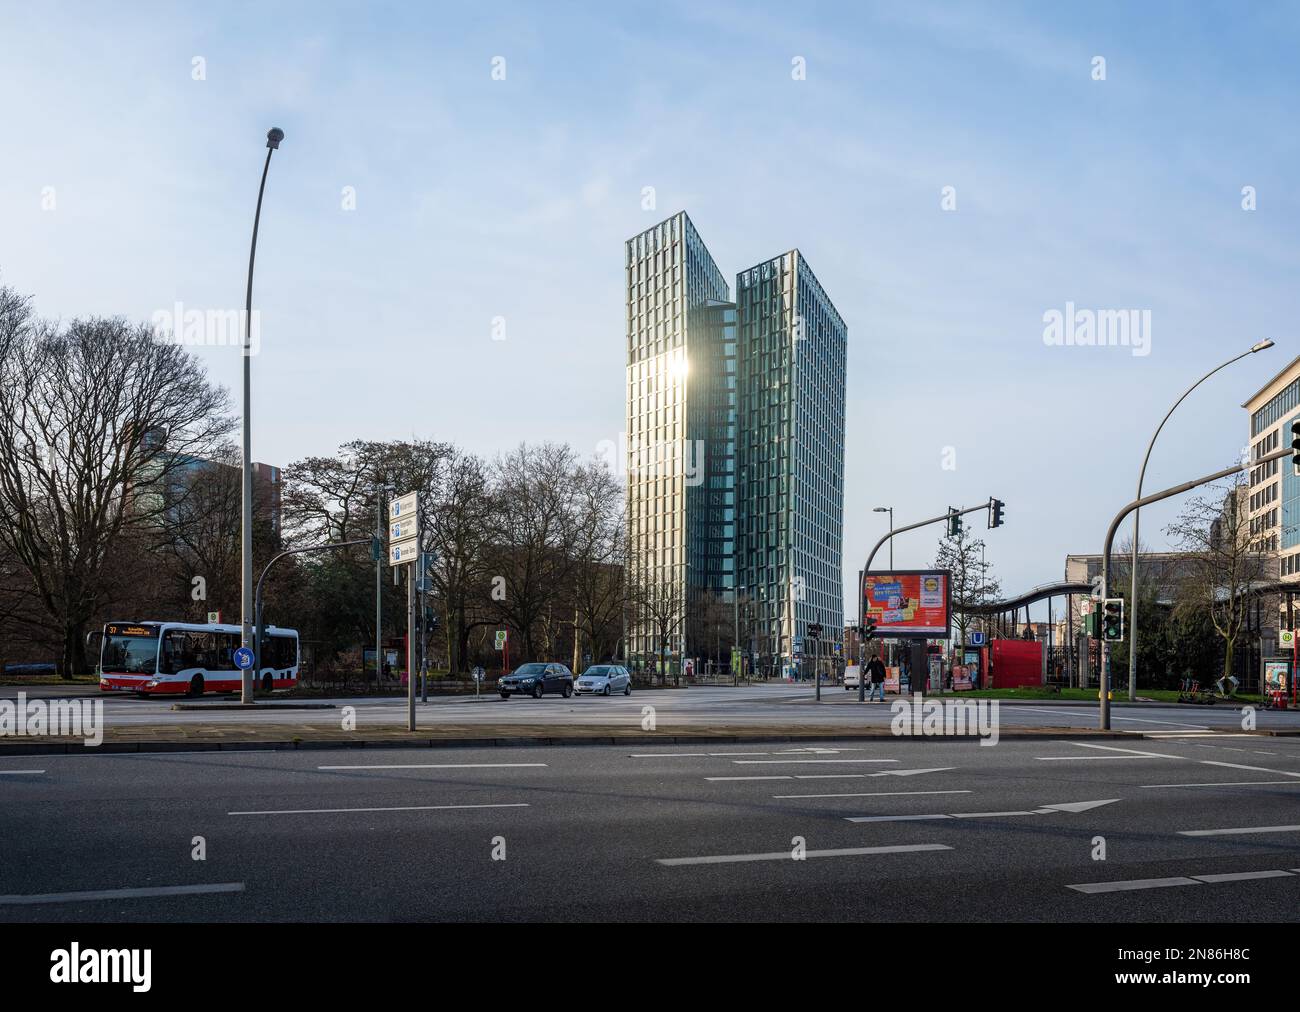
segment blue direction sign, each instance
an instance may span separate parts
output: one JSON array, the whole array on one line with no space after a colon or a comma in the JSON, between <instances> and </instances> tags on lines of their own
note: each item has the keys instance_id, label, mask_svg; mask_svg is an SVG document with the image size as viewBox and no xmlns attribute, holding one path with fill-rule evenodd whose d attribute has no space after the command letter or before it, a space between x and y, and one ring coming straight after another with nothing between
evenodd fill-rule
<instances>
[{"instance_id":1,"label":"blue direction sign","mask_svg":"<svg viewBox=\"0 0 1300 1012\"><path fill-rule=\"evenodd\" d=\"M241 670L246 670L254 666L254 655L252 650L246 647L240 647L234 651L233 656L234 662L237 668Z\"/></svg>"},{"instance_id":2,"label":"blue direction sign","mask_svg":"<svg viewBox=\"0 0 1300 1012\"><path fill-rule=\"evenodd\" d=\"M972 646L982 646L985 642L985 634L981 631L972 631L970 635L970 642Z\"/></svg>"}]
</instances>

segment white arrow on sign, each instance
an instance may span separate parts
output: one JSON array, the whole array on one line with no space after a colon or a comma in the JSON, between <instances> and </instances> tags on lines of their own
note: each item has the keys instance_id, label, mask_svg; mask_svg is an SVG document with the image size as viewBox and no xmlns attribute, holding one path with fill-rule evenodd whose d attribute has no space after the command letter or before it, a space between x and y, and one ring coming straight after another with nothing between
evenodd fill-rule
<instances>
[{"instance_id":1,"label":"white arrow on sign","mask_svg":"<svg viewBox=\"0 0 1300 1012\"><path fill-rule=\"evenodd\" d=\"M857 823L868 823L947 819L992 818L1016 816L1051 814L1059 812L1077 813L1117 802L1122 799L1100 800L1046 805L1034 810L966 813L934 814L891 816L874 816L846 817L846 821Z\"/></svg>"}]
</instances>

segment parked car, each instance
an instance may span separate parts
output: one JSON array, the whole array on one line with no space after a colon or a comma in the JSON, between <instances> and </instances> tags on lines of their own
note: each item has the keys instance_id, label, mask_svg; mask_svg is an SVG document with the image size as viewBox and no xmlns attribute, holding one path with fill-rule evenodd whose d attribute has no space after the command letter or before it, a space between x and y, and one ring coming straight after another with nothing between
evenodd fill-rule
<instances>
[{"instance_id":1,"label":"parked car","mask_svg":"<svg viewBox=\"0 0 1300 1012\"><path fill-rule=\"evenodd\" d=\"M858 665L848 665L845 669L843 684L846 690L859 687L861 676L861 667Z\"/></svg>"},{"instance_id":2,"label":"parked car","mask_svg":"<svg viewBox=\"0 0 1300 1012\"><path fill-rule=\"evenodd\" d=\"M631 677L627 669L619 665L603 664L589 666L577 680L574 690L579 694L599 694L608 696L618 691L627 696L631 694Z\"/></svg>"},{"instance_id":3,"label":"parked car","mask_svg":"<svg viewBox=\"0 0 1300 1012\"><path fill-rule=\"evenodd\" d=\"M526 694L540 699L546 692L560 693L566 698L570 697L574 690L574 677L564 664L535 662L522 665L509 675L499 679L498 686L501 697L506 700L515 694Z\"/></svg>"}]
</instances>

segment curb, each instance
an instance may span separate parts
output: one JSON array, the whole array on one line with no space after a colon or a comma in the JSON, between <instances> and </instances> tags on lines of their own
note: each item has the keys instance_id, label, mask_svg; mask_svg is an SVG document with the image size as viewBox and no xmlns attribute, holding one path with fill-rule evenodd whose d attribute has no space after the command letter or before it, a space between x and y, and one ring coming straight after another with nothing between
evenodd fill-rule
<instances>
[{"instance_id":1,"label":"curb","mask_svg":"<svg viewBox=\"0 0 1300 1012\"><path fill-rule=\"evenodd\" d=\"M91 749L79 742L56 741L10 745L0 741L0 755L85 754L139 754L181 752L339 750L357 749L538 747L591 745L598 746L795 743L824 741L935 742L971 743L982 740L978 735L945 736L897 735L890 733L850 733L834 734L632 735L434 738L392 739L301 739L226 741L161 741L107 742ZM1076 729L1053 732L1006 731L999 735L999 740L1070 740L1093 739L1132 740L1138 736L1124 732L1082 731Z\"/></svg>"}]
</instances>

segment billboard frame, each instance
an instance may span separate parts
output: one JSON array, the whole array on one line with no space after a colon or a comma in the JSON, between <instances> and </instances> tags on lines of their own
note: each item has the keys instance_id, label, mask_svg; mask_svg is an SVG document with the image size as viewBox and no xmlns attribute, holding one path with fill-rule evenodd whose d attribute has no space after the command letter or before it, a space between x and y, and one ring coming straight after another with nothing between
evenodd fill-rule
<instances>
[{"instance_id":1,"label":"billboard frame","mask_svg":"<svg viewBox=\"0 0 1300 1012\"><path fill-rule=\"evenodd\" d=\"M879 623L876 628L876 637L884 639L919 640L924 641L932 639L950 640L952 620L952 571L940 569L893 569L881 571L863 571L859 590L859 613L864 621L869 611L866 591L869 579L877 580L903 576L944 576L944 600L945 626L942 632L937 633L929 629L913 630Z\"/></svg>"}]
</instances>

